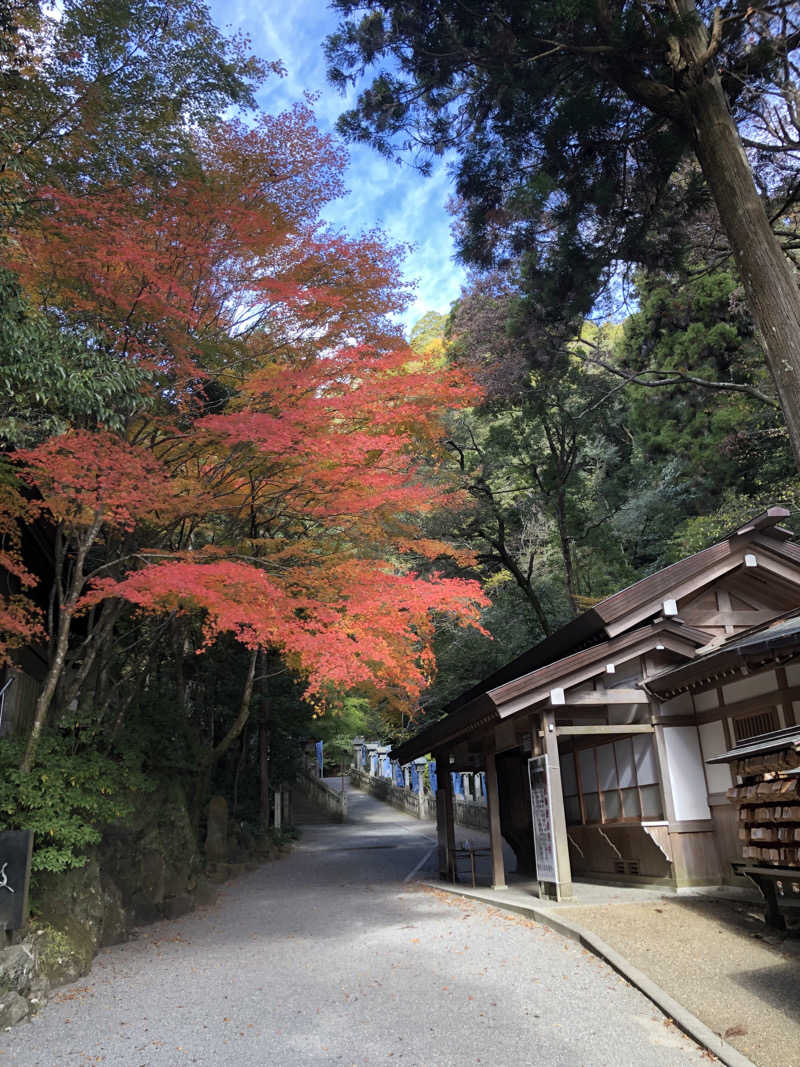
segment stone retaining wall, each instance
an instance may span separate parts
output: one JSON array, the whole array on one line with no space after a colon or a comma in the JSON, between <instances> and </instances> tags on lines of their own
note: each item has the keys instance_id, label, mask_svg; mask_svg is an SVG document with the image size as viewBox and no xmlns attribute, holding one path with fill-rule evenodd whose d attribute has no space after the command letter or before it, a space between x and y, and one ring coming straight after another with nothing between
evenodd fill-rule
<instances>
[{"instance_id":1,"label":"stone retaining wall","mask_svg":"<svg viewBox=\"0 0 800 1067\"><path fill-rule=\"evenodd\" d=\"M297 787L312 803L326 811L337 821L347 821L347 798L346 793L332 789L322 780L307 774L300 774L296 783Z\"/></svg>"},{"instance_id":2,"label":"stone retaining wall","mask_svg":"<svg viewBox=\"0 0 800 1067\"><path fill-rule=\"evenodd\" d=\"M397 786L389 778L372 776L361 768L350 768L350 782L357 788L417 818L436 821L436 798L430 793L419 794ZM454 819L456 824L488 832L488 816L486 806L456 796L454 800Z\"/></svg>"}]
</instances>

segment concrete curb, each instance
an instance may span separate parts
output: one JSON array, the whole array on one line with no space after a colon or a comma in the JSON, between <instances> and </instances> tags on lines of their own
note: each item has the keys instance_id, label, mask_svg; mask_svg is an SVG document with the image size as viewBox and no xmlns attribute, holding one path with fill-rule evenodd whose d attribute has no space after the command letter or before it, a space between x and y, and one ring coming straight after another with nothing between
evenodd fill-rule
<instances>
[{"instance_id":1,"label":"concrete curb","mask_svg":"<svg viewBox=\"0 0 800 1067\"><path fill-rule=\"evenodd\" d=\"M480 902L496 908L525 916L547 926L564 937L573 940L603 960L658 1007L681 1030L703 1048L708 1049L727 1067L756 1067L753 1062L727 1042L598 936L580 925L554 915L550 909L500 900L477 891L440 882L425 881L420 883L433 889Z\"/></svg>"}]
</instances>

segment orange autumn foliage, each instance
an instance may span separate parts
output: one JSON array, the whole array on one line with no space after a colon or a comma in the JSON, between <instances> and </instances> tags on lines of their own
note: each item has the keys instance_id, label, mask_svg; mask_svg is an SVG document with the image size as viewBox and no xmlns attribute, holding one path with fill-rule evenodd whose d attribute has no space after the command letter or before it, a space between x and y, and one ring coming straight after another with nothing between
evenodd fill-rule
<instances>
[{"instance_id":1,"label":"orange autumn foliage","mask_svg":"<svg viewBox=\"0 0 800 1067\"><path fill-rule=\"evenodd\" d=\"M345 162L340 150L316 129L309 106L299 105L280 116L264 116L254 129L235 121L219 124L197 140L197 167L165 188L153 187L147 176L122 188L112 185L80 196L58 188L40 189L41 210L6 258L42 306L66 308L71 319L98 331L118 356L134 360L156 372L158 384L169 383L173 400L196 394L198 381L221 374L234 381L241 367L241 340L258 333L260 352L291 349L295 356L334 347L346 338L382 344L395 332L387 318L402 308L408 298L400 277L401 248L390 247L377 231L350 239L321 223L319 209L342 192L341 174Z\"/></svg>"},{"instance_id":2,"label":"orange autumn foliage","mask_svg":"<svg viewBox=\"0 0 800 1067\"><path fill-rule=\"evenodd\" d=\"M94 328L113 356L150 367L150 409L130 424L127 441L101 428L62 435L16 456L23 476L82 569L61 596L70 613L118 597L147 612L201 614L206 643L227 632L250 648L276 648L319 696L329 687L367 687L412 705L433 672L433 620L440 611L476 627L485 600L475 581L420 573L422 561L447 556L466 566L470 555L420 534L420 517L457 500L442 473L443 414L476 401L479 392L464 372L414 354L397 340L391 318L408 300L399 272L400 249L390 248L379 233L353 238L328 230L319 220L319 209L341 190L342 153L315 128L307 105L248 129L235 122L221 123L197 142L197 168L163 189L148 183L103 189L80 198L57 189L42 190L39 221L13 249L13 262L39 306L65 308L71 321ZM212 381L226 387L220 410L206 403Z\"/></svg>"}]
</instances>

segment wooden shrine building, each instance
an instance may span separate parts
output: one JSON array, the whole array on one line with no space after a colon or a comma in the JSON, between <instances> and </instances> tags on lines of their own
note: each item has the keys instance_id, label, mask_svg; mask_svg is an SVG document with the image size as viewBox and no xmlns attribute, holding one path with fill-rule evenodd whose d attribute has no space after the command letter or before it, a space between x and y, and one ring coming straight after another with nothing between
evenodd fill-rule
<instances>
[{"instance_id":1,"label":"wooden shrine building","mask_svg":"<svg viewBox=\"0 0 800 1067\"><path fill-rule=\"evenodd\" d=\"M655 883L677 887L737 882L732 863L740 857L735 808L726 795L733 783L729 764L706 762L750 737L800 723L800 625L788 625L787 617L800 609L800 547L781 523L790 513L775 506L706 549L676 563L603 600L453 702L446 715L391 752L402 764L432 752L438 767L437 817L442 877L454 868L455 844L450 771L485 770L494 886L505 886L501 835L515 851L518 872L536 879L558 898L571 896L572 879ZM782 621L785 629L767 639L742 645L743 638L774 628ZM535 847L532 810L538 823Z\"/></svg>"}]
</instances>

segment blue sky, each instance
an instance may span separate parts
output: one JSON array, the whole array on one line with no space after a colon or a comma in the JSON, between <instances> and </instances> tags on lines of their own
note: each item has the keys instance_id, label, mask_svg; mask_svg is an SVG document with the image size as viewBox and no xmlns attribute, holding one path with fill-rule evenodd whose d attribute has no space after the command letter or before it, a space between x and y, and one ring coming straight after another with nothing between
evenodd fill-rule
<instances>
[{"instance_id":1,"label":"blue sky","mask_svg":"<svg viewBox=\"0 0 800 1067\"><path fill-rule=\"evenodd\" d=\"M452 189L444 165L438 166L430 178L423 178L409 166L389 162L370 149L355 145L348 146L351 160L346 177L350 195L330 206L324 214L335 225L353 234L379 225L393 243L401 242L415 246L406 261L406 276L417 281L416 299L404 319L408 327L429 310L447 311L452 300L457 299L464 276L462 268L453 262L450 218L445 208ZM312 0L211 0L209 7L218 26L229 31L240 30L249 35L253 51L266 60L281 59L287 70L286 78L269 78L258 98L265 112L278 112L308 92L320 93L315 109L321 130L329 132L348 101L327 84L322 44L326 36L336 28L338 17L326 4Z\"/></svg>"}]
</instances>

